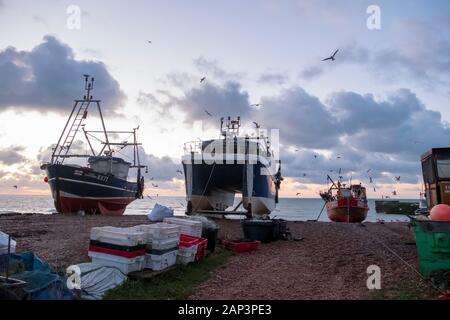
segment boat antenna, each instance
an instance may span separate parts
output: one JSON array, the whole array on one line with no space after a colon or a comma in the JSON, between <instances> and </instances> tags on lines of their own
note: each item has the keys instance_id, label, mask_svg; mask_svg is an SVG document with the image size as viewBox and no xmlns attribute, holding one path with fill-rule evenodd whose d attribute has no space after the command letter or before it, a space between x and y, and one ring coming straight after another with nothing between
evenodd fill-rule
<instances>
[{"instance_id":1,"label":"boat antenna","mask_svg":"<svg viewBox=\"0 0 450 320\"><path fill-rule=\"evenodd\" d=\"M86 94L84 97L84 99L89 101L90 100L93 98L90 94L94 87L94 83L95 79L88 74L84 74L85 82L85 86Z\"/></svg>"}]
</instances>

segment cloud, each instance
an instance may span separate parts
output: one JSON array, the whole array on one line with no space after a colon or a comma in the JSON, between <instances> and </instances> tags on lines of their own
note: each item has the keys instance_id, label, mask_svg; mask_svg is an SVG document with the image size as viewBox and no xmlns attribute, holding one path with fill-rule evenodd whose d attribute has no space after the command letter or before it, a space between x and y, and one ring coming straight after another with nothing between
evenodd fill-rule
<instances>
[{"instance_id":1,"label":"cloud","mask_svg":"<svg viewBox=\"0 0 450 320\"><path fill-rule=\"evenodd\" d=\"M0 164L6 165L8 166L18 164L22 162L26 161L26 157L21 154L25 149L25 147L21 146L11 146L7 148L1 148L0 151Z\"/></svg>"},{"instance_id":2,"label":"cloud","mask_svg":"<svg viewBox=\"0 0 450 320\"><path fill-rule=\"evenodd\" d=\"M29 51L19 51L11 46L0 52L0 111L13 107L43 111L67 111L71 106L74 99L81 98L84 82L81 75L88 73L95 77L95 86L94 95L103 101L104 107L114 109L120 107L126 97L120 89L119 84L111 75L103 63L94 61L76 60L72 49L52 36L45 36L43 42Z\"/></svg>"},{"instance_id":3,"label":"cloud","mask_svg":"<svg viewBox=\"0 0 450 320\"><path fill-rule=\"evenodd\" d=\"M294 87L287 90L282 91L279 96L262 98L261 102L263 106L259 111L254 111L253 116L263 127L270 128L280 129L280 138L282 143L320 149L331 148L339 143L338 138L338 129L334 118L325 105L316 97L307 93L302 87Z\"/></svg>"},{"instance_id":4,"label":"cloud","mask_svg":"<svg viewBox=\"0 0 450 320\"><path fill-rule=\"evenodd\" d=\"M243 77L243 73L235 73L229 72L224 69L219 65L218 61L213 60L209 60L203 57L198 57L193 61L198 70L204 74L204 76L211 76L217 78L221 80L230 80L235 79L233 80L239 79Z\"/></svg>"},{"instance_id":5,"label":"cloud","mask_svg":"<svg viewBox=\"0 0 450 320\"><path fill-rule=\"evenodd\" d=\"M300 72L299 77L307 80L311 80L323 74L324 72L323 68L321 66L317 65L313 66L311 66L304 69Z\"/></svg>"},{"instance_id":6,"label":"cloud","mask_svg":"<svg viewBox=\"0 0 450 320\"><path fill-rule=\"evenodd\" d=\"M177 101L180 108L182 110L186 113L188 121L192 121L203 120L211 123L212 122L216 125L220 117L235 116L247 116L250 112L249 94L245 91L244 91L239 83L234 81L229 81L222 85L215 85L208 83L203 84L202 86L193 88L187 92L186 92L184 97ZM213 117L209 117L205 112L205 110L211 113Z\"/></svg>"},{"instance_id":7,"label":"cloud","mask_svg":"<svg viewBox=\"0 0 450 320\"><path fill-rule=\"evenodd\" d=\"M286 74L278 73L264 73L259 77L258 82L262 84L270 84L281 85L285 84L288 80L288 76L284 75Z\"/></svg>"}]
</instances>

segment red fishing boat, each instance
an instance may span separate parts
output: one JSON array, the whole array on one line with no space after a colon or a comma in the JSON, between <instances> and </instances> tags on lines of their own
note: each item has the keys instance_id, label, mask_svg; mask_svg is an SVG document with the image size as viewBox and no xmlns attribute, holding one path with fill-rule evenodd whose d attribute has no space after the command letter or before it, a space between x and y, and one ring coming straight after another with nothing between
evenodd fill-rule
<instances>
[{"instance_id":1,"label":"red fishing boat","mask_svg":"<svg viewBox=\"0 0 450 320\"><path fill-rule=\"evenodd\" d=\"M363 222L366 218L369 210L365 187L360 184L351 185L347 187L339 181L336 185L333 180L328 175L328 178L333 184L327 192L319 193L324 201L328 216L331 221L337 222L358 223Z\"/></svg>"}]
</instances>

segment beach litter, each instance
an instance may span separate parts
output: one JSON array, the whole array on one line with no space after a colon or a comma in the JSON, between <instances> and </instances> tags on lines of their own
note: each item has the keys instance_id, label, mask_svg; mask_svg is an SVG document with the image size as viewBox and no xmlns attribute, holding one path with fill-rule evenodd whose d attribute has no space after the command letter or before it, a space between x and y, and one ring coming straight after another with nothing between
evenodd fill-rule
<instances>
[{"instance_id":1,"label":"beach litter","mask_svg":"<svg viewBox=\"0 0 450 320\"><path fill-rule=\"evenodd\" d=\"M156 203L154 207L148 216L149 220L153 222L162 222L165 218L174 216L174 212L173 209L167 207Z\"/></svg>"},{"instance_id":2,"label":"beach litter","mask_svg":"<svg viewBox=\"0 0 450 320\"><path fill-rule=\"evenodd\" d=\"M127 280L127 276L122 273L119 269L112 267L108 267L92 263L83 263L75 266L79 268L81 273L80 276L80 287L82 288L80 291L80 298L88 300L101 300L106 292L122 284Z\"/></svg>"}]
</instances>

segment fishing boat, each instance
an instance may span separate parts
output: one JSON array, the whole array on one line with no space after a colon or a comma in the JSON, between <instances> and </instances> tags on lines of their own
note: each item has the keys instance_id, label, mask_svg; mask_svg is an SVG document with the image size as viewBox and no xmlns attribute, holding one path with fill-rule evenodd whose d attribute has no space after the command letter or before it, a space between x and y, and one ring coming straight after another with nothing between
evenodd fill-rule
<instances>
[{"instance_id":1,"label":"fishing boat","mask_svg":"<svg viewBox=\"0 0 450 320\"><path fill-rule=\"evenodd\" d=\"M210 140L189 142L184 145L185 154L182 159L184 171L187 202L186 214L199 214L206 213L210 214L239 213L250 216L262 216L270 214L275 208L278 201L278 193L282 179L281 174L281 162L275 159L273 150L270 145L270 140L258 131L258 137L240 136L239 131L241 124L240 116L232 120L229 116L227 120L221 118L220 138ZM242 201L232 210L226 210L234 205L236 194L242 194ZM245 211L240 212L236 210L242 205Z\"/></svg>"},{"instance_id":2,"label":"fishing boat","mask_svg":"<svg viewBox=\"0 0 450 320\"><path fill-rule=\"evenodd\" d=\"M128 204L137 199L142 198L144 189L144 180L140 170L147 167L140 164L138 146L142 144L137 142L137 127L131 131L107 131L104 120L99 100L95 100L91 94L94 87L94 78L84 74L85 80L85 94L82 99L76 100L73 108L57 143L52 150L51 162L41 164L41 169L45 171L47 175L44 180L49 184L54 201L55 209L62 214L83 212L89 214L122 215ZM86 123L88 116L98 120L101 124L101 130L86 130ZM73 148L76 136L82 136L86 143L86 152L80 153L79 148ZM133 158L130 162L116 155L128 147L133 147ZM124 135L130 137L131 141L112 142L111 137L119 137ZM128 181L129 169L137 169L135 181ZM91 116L90 111L90 105L97 111ZM86 164L79 164L83 158L87 159ZM73 160L71 164L67 162Z\"/></svg>"},{"instance_id":3,"label":"fishing boat","mask_svg":"<svg viewBox=\"0 0 450 320\"><path fill-rule=\"evenodd\" d=\"M324 206L326 207L327 213L330 220L336 222L359 223L364 221L366 218L369 210L365 187L360 184L352 184L348 187L340 181L338 181L336 185L333 180L328 176L329 180L332 184L328 191L320 193L321 197L325 202Z\"/></svg>"}]
</instances>

